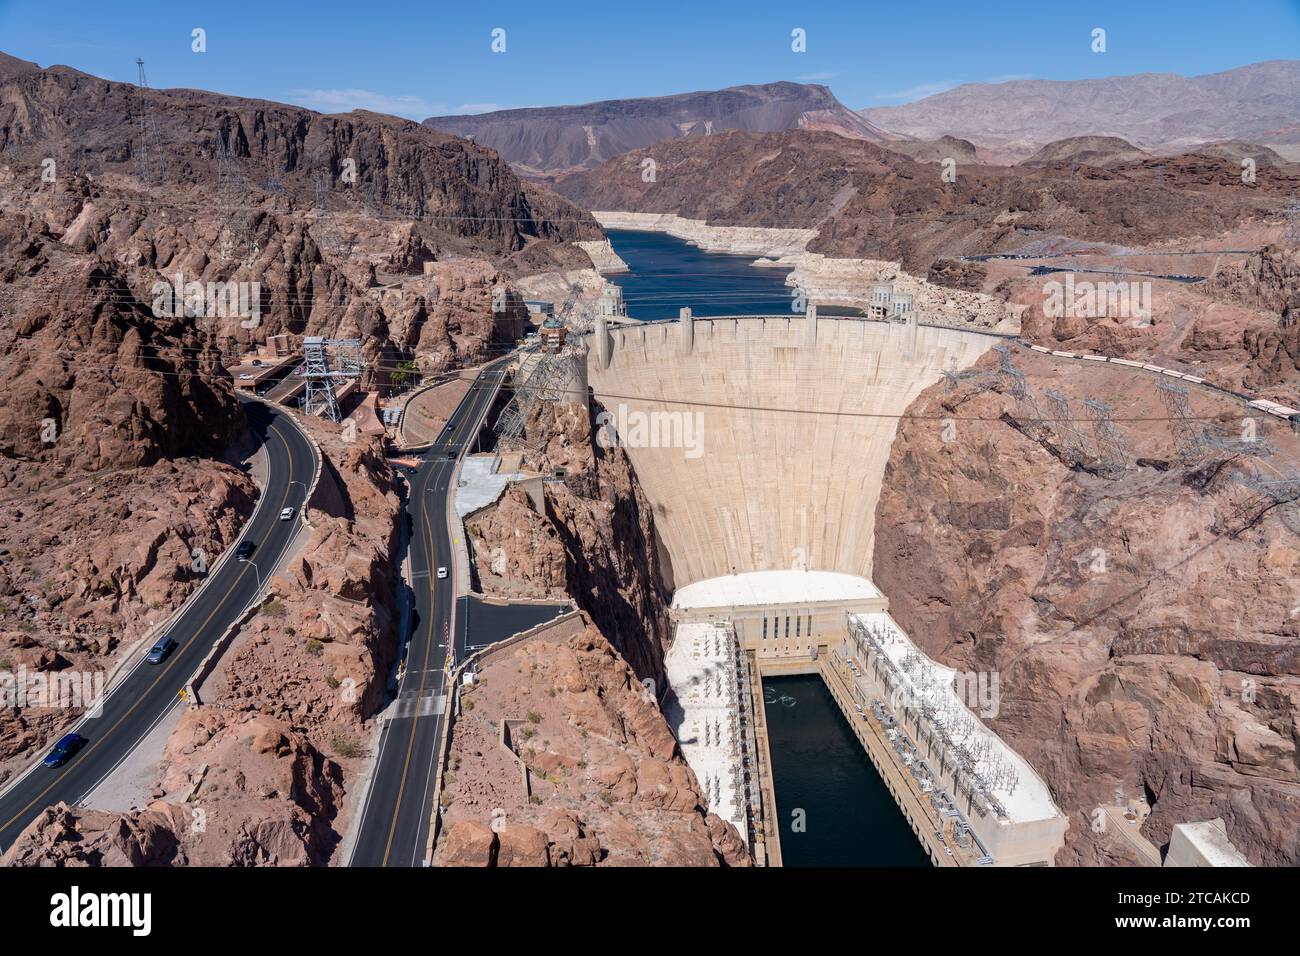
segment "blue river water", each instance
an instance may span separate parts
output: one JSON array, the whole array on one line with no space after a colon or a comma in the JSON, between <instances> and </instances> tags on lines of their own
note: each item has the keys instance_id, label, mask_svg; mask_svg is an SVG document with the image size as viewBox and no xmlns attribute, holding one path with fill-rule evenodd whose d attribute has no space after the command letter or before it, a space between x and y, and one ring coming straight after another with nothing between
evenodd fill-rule
<instances>
[{"instance_id":1,"label":"blue river water","mask_svg":"<svg viewBox=\"0 0 1300 956\"><path fill-rule=\"evenodd\" d=\"M695 316L771 314L799 314L793 308L794 290L784 284L790 269L762 268L749 265L756 257L708 253L679 239L660 233L638 231L610 230L608 235L614 249L628 264L630 272L608 276L609 280L621 286L629 317L645 320L676 318L681 307L690 307Z\"/></svg>"}]
</instances>

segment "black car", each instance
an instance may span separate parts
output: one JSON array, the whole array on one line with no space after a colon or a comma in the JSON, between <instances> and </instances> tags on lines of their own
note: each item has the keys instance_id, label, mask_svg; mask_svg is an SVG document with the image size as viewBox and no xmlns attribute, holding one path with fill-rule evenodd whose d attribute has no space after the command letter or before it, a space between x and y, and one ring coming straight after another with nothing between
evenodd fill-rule
<instances>
[{"instance_id":1,"label":"black car","mask_svg":"<svg viewBox=\"0 0 1300 956\"><path fill-rule=\"evenodd\" d=\"M236 550L237 557L241 560L247 560L254 552L256 545L251 541L245 540L239 544Z\"/></svg>"},{"instance_id":2,"label":"black car","mask_svg":"<svg viewBox=\"0 0 1300 956\"><path fill-rule=\"evenodd\" d=\"M177 642L171 637L165 635L158 640L150 650L146 657L146 661L150 664L158 664L165 660L177 646Z\"/></svg>"}]
</instances>

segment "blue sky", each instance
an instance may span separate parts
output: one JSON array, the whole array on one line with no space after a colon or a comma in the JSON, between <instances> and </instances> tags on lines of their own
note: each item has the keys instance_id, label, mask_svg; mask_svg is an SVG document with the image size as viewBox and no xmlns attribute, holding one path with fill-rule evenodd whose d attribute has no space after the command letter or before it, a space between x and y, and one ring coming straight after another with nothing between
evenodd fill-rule
<instances>
[{"instance_id":1,"label":"blue sky","mask_svg":"<svg viewBox=\"0 0 1300 956\"><path fill-rule=\"evenodd\" d=\"M1208 73L1263 60L1300 57L1300 0L1253 0L1249 3L1148 0L1070 4L1058 1L961 3L944 0L817 2L609 0L600 3L424 2L406 4L331 0L216 3L0 0L0 51L46 65L60 63L113 80L135 81L135 57L144 57L150 83L154 87L191 87L294 103L330 112L360 107L414 117L671 93L785 79L825 83L851 108L894 105L961 83L1017 78L1070 79L1148 72ZM1107 52L1090 51L1094 27L1106 29ZM193 28L206 30L207 52L191 52ZM791 51L791 30L806 30L807 52ZM491 52L494 28L505 29L505 53Z\"/></svg>"}]
</instances>

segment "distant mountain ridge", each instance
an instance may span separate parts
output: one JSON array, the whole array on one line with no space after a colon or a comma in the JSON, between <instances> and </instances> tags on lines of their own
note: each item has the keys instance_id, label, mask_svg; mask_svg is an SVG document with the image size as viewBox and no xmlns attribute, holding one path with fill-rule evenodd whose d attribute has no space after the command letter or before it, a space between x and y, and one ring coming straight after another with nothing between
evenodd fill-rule
<instances>
[{"instance_id":1,"label":"distant mountain ridge","mask_svg":"<svg viewBox=\"0 0 1300 956\"><path fill-rule=\"evenodd\" d=\"M704 136L729 130L772 132L801 128L834 132L847 137L880 143L902 138L887 133L840 103L827 86L781 82L657 97L600 101L581 105L507 110L477 115L431 117L423 123L437 130L471 139L498 152L524 174L541 178L557 176L572 170L594 167L613 157L660 141Z\"/></svg>"},{"instance_id":2,"label":"distant mountain ridge","mask_svg":"<svg viewBox=\"0 0 1300 956\"><path fill-rule=\"evenodd\" d=\"M1117 136L1146 151L1178 151L1196 143L1237 139L1272 147L1300 146L1300 60L1274 60L1249 65L1217 73L1188 77L1165 72L1082 80L1018 80L995 84L968 84L904 105L860 110L860 115L878 126L924 140L946 135L963 138L983 147L1008 147L1022 159L1049 142L1080 136Z\"/></svg>"}]
</instances>

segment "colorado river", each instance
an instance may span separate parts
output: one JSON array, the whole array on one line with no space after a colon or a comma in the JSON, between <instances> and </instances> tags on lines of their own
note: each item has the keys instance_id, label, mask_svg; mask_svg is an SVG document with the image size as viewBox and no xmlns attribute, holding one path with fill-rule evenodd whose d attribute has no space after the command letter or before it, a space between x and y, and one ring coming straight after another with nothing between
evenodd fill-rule
<instances>
[{"instance_id":1,"label":"colorado river","mask_svg":"<svg viewBox=\"0 0 1300 956\"><path fill-rule=\"evenodd\" d=\"M646 320L676 318L681 307L690 307L696 316L772 314L797 315L792 309L793 290L784 284L789 269L761 268L750 265L755 257L708 253L680 239L660 233L639 231L609 230L608 235L613 248L628 265L631 272L612 275L608 278L621 287L630 317Z\"/></svg>"}]
</instances>

